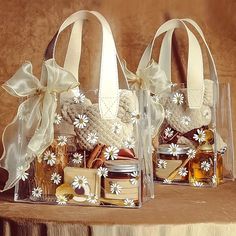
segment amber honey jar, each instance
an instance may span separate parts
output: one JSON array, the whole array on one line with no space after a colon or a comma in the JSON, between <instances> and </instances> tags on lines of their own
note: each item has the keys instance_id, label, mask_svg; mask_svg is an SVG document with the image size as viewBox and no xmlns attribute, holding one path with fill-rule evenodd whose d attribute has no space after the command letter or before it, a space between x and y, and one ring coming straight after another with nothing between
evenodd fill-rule
<instances>
[{"instance_id":1,"label":"amber honey jar","mask_svg":"<svg viewBox=\"0 0 236 236\"><path fill-rule=\"evenodd\" d=\"M214 162L214 157L215 155L213 151L212 145L207 142L199 146L199 147L197 152L195 158L190 161L190 183L194 186L215 185L219 184L223 182L223 161L222 154L217 152L216 159Z\"/></svg>"},{"instance_id":2,"label":"amber honey jar","mask_svg":"<svg viewBox=\"0 0 236 236\"><path fill-rule=\"evenodd\" d=\"M107 171L107 176L104 178L102 178L102 192L103 202L106 203L123 206L132 207L138 205L140 191L139 193L141 179L140 175L139 166L139 162L136 160L115 160L111 161L106 161L104 167Z\"/></svg>"},{"instance_id":3,"label":"amber honey jar","mask_svg":"<svg viewBox=\"0 0 236 236\"><path fill-rule=\"evenodd\" d=\"M157 150L157 154L153 157L154 165L154 178L156 181L160 181L167 184L176 183L188 183L189 181L189 165L187 151L188 153L189 147L186 145L170 144L163 144L159 146Z\"/></svg>"},{"instance_id":4,"label":"amber honey jar","mask_svg":"<svg viewBox=\"0 0 236 236\"><path fill-rule=\"evenodd\" d=\"M42 155L34 160L31 165L30 172L29 170L30 176L29 180L30 182L30 189L29 187L30 195L30 199L34 201L55 201L56 199L55 192L56 194L56 188L63 183L64 171L63 173L64 168L68 165L69 158L72 154L72 153L76 151L75 136L71 135L57 135L54 139L53 143L46 149Z\"/></svg>"}]
</instances>

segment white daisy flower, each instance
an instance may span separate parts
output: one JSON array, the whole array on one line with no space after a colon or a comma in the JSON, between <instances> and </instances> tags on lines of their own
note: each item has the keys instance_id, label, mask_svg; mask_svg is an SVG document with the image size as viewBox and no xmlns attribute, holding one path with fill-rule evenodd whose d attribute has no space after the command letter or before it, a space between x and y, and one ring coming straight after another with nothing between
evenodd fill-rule
<instances>
[{"instance_id":1,"label":"white daisy flower","mask_svg":"<svg viewBox=\"0 0 236 236\"><path fill-rule=\"evenodd\" d=\"M183 177L187 176L188 173L187 168L184 167L180 167L178 173L179 175Z\"/></svg>"},{"instance_id":2,"label":"white daisy flower","mask_svg":"<svg viewBox=\"0 0 236 236\"><path fill-rule=\"evenodd\" d=\"M93 145L97 143L98 138L97 133L89 133L87 139L88 143L92 144Z\"/></svg>"},{"instance_id":3,"label":"white daisy flower","mask_svg":"<svg viewBox=\"0 0 236 236\"><path fill-rule=\"evenodd\" d=\"M80 154L76 152L76 153L73 154L73 157L72 162L75 164L81 164L83 160L83 156Z\"/></svg>"},{"instance_id":4,"label":"white daisy flower","mask_svg":"<svg viewBox=\"0 0 236 236\"><path fill-rule=\"evenodd\" d=\"M190 148L190 150L189 148L186 154L188 155L188 157L192 159L195 158L196 152L196 150Z\"/></svg>"},{"instance_id":5,"label":"white daisy flower","mask_svg":"<svg viewBox=\"0 0 236 236\"><path fill-rule=\"evenodd\" d=\"M160 99L158 95L154 95L153 97L152 95L152 99L154 103L159 103Z\"/></svg>"},{"instance_id":6,"label":"white daisy flower","mask_svg":"<svg viewBox=\"0 0 236 236\"><path fill-rule=\"evenodd\" d=\"M165 169L167 166L167 162L164 160L160 159L159 161L158 159L158 168Z\"/></svg>"},{"instance_id":7,"label":"white daisy flower","mask_svg":"<svg viewBox=\"0 0 236 236\"><path fill-rule=\"evenodd\" d=\"M171 155L176 156L178 155L178 151L179 145L173 143L172 142L169 146L168 150Z\"/></svg>"},{"instance_id":8,"label":"white daisy flower","mask_svg":"<svg viewBox=\"0 0 236 236\"><path fill-rule=\"evenodd\" d=\"M79 188L79 189L87 184L88 184L88 180L87 179L85 176L75 176L73 182L72 181L72 186L74 189Z\"/></svg>"},{"instance_id":9,"label":"white daisy flower","mask_svg":"<svg viewBox=\"0 0 236 236\"><path fill-rule=\"evenodd\" d=\"M39 187L35 188L33 188L32 192L32 196L36 198L40 198L42 196L43 190Z\"/></svg>"},{"instance_id":10,"label":"white daisy flower","mask_svg":"<svg viewBox=\"0 0 236 236\"><path fill-rule=\"evenodd\" d=\"M172 184L172 180L168 179L164 179L163 182L165 184Z\"/></svg>"},{"instance_id":11,"label":"white daisy flower","mask_svg":"<svg viewBox=\"0 0 236 236\"><path fill-rule=\"evenodd\" d=\"M137 112L132 112L131 115L131 120L133 124L137 124L137 123L140 118L140 114L136 113Z\"/></svg>"},{"instance_id":12,"label":"white daisy flower","mask_svg":"<svg viewBox=\"0 0 236 236\"><path fill-rule=\"evenodd\" d=\"M135 172L131 173L131 176L134 177L130 179L130 183L133 185L137 185L138 183L139 175L138 177L138 172L137 171L133 171Z\"/></svg>"},{"instance_id":13,"label":"white daisy flower","mask_svg":"<svg viewBox=\"0 0 236 236\"><path fill-rule=\"evenodd\" d=\"M122 126L122 125L116 122L116 124L115 122L112 126L112 132L116 134L119 134L121 132Z\"/></svg>"},{"instance_id":14,"label":"white daisy flower","mask_svg":"<svg viewBox=\"0 0 236 236\"><path fill-rule=\"evenodd\" d=\"M190 124L191 120L192 119L188 116L183 116L181 119L181 123L184 125L188 126Z\"/></svg>"},{"instance_id":15,"label":"white daisy flower","mask_svg":"<svg viewBox=\"0 0 236 236\"><path fill-rule=\"evenodd\" d=\"M124 141L124 146L129 149L131 149L135 147L135 139L132 137L128 138L128 139Z\"/></svg>"},{"instance_id":16,"label":"white daisy flower","mask_svg":"<svg viewBox=\"0 0 236 236\"><path fill-rule=\"evenodd\" d=\"M97 174L98 176L106 178L108 175L108 169L103 167L99 167L97 170Z\"/></svg>"},{"instance_id":17,"label":"white daisy flower","mask_svg":"<svg viewBox=\"0 0 236 236\"><path fill-rule=\"evenodd\" d=\"M217 177L218 176L214 175L212 177L212 183L215 184L217 183Z\"/></svg>"},{"instance_id":18,"label":"white daisy flower","mask_svg":"<svg viewBox=\"0 0 236 236\"><path fill-rule=\"evenodd\" d=\"M42 159L46 161L48 165L53 166L55 163L56 165L56 155L52 152L49 151L49 150L44 153L44 158Z\"/></svg>"},{"instance_id":19,"label":"white daisy flower","mask_svg":"<svg viewBox=\"0 0 236 236\"><path fill-rule=\"evenodd\" d=\"M202 162L201 163L201 169L203 169L205 171L209 171L211 167L211 165L208 161L204 161Z\"/></svg>"},{"instance_id":20,"label":"white daisy flower","mask_svg":"<svg viewBox=\"0 0 236 236\"><path fill-rule=\"evenodd\" d=\"M60 146L63 146L67 144L67 137L65 136L58 136L57 141L58 141L58 145Z\"/></svg>"},{"instance_id":21,"label":"white daisy flower","mask_svg":"<svg viewBox=\"0 0 236 236\"><path fill-rule=\"evenodd\" d=\"M66 205L68 200L66 197L67 196L60 195L58 197L57 195L57 200L55 201L59 204L57 205Z\"/></svg>"},{"instance_id":22,"label":"white daisy flower","mask_svg":"<svg viewBox=\"0 0 236 236\"><path fill-rule=\"evenodd\" d=\"M82 92L78 91L76 91L75 97L73 99L75 103L83 103L85 100L85 96Z\"/></svg>"},{"instance_id":23,"label":"white daisy flower","mask_svg":"<svg viewBox=\"0 0 236 236\"><path fill-rule=\"evenodd\" d=\"M118 195L121 193L122 188L119 184L115 183L113 183L110 187L111 194L112 193Z\"/></svg>"},{"instance_id":24,"label":"white daisy flower","mask_svg":"<svg viewBox=\"0 0 236 236\"><path fill-rule=\"evenodd\" d=\"M17 180L18 178L24 181L27 179L28 179L29 173L25 172L24 167L23 166L19 166L17 169Z\"/></svg>"},{"instance_id":25,"label":"white daisy flower","mask_svg":"<svg viewBox=\"0 0 236 236\"><path fill-rule=\"evenodd\" d=\"M193 139L194 139L200 143L201 142L205 141L205 131L202 129L197 129L197 134L194 134Z\"/></svg>"},{"instance_id":26,"label":"white daisy flower","mask_svg":"<svg viewBox=\"0 0 236 236\"><path fill-rule=\"evenodd\" d=\"M169 138L173 136L174 132L170 127L167 127L164 131L165 136Z\"/></svg>"},{"instance_id":27,"label":"white daisy flower","mask_svg":"<svg viewBox=\"0 0 236 236\"><path fill-rule=\"evenodd\" d=\"M210 112L208 110L204 110L203 113L203 117L207 120L209 120L210 116Z\"/></svg>"},{"instance_id":28,"label":"white daisy flower","mask_svg":"<svg viewBox=\"0 0 236 236\"><path fill-rule=\"evenodd\" d=\"M62 176L57 173L54 172L51 176L51 181L55 184L57 185L60 184L62 177Z\"/></svg>"},{"instance_id":29,"label":"white daisy flower","mask_svg":"<svg viewBox=\"0 0 236 236\"><path fill-rule=\"evenodd\" d=\"M193 184L193 186L198 187L202 187L203 185L203 183L201 182L195 181Z\"/></svg>"},{"instance_id":30,"label":"white daisy flower","mask_svg":"<svg viewBox=\"0 0 236 236\"><path fill-rule=\"evenodd\" d=\"M173 97L172 100L175 104L179 105L183 104L184 100L184 97L182 93L180 93L176 92Z\"/></svg>"},{"instance_id":31,"label":"white daisy flower","mask_svg":"<svg viewBox=\"0 0 236 236\"><path fill-rule=\"evenodd\" d=\"M167 109L165 111L165 117L166 119L170 118L170 117L172 114L172 112Z\"/></svg>"},{"instance_id":32,"label":"white daisy flower","mask_svg":"<svg viewBox=\"0 0 236 236\"><path fill-rule=\"evenodd\" d=\"M89 203L96 204L98 200L98 199L97 195L91 193L91 194L88 195L87 200Z\"/></svg>"},{"instance_id":33,"label":"white daisy flower","mask_svg":"<svg viewBox=\"0 0 236 236\"><path fill-rule=\"evenodd\" d=\"M54 124L59 125L60 124L62 120L62 116L61 115L56 113L54 117Z\"/></svg>"},{"instance_id":34,"label":"white daisy flower","mask_svg":"<svg viewBox=\"0 0 236 236\"><path fill-rule=\"evenodd\" d=\"M72 124L74 124L76 128L81 128L81 129L86 127L87 124L89 120L87 116L88 115L84 115L78 114L75 119L74 123Z\"/></svg>"},{"instance_id":35,"label":"white daisy flower","mask_svg":"<svg viewBox=\"0 0 236 236\"><path fill-rule=\"evenodd\" d=\"M19 111L19 120L23 121L27 121L29 114L27 109L23 106L21 106L21 109Z\"/></svg>"},{"instance_id":36,"label":"white daisy flower","mask_svg":"<svg viewBox=\"0 0 236 236\"><path fill-rule=\"evenodd\" d=\"M124 205L128 207L134 207L135 205L134 200L126 198L124 201Z\"/></svg>"},{"instance_id":37,"label":"white daisy flower","mask_svg":"<svg viewBox=\"0 0 236 236\"><path fill-rule=\"evenodd\" d=\"M114 160L118 158L118 154L119 150L118 148L114 146L109 146L111 147L107 147L105 150L104 154L107 160L112 159L110 160Z\"/></svg>"}]
</instances>

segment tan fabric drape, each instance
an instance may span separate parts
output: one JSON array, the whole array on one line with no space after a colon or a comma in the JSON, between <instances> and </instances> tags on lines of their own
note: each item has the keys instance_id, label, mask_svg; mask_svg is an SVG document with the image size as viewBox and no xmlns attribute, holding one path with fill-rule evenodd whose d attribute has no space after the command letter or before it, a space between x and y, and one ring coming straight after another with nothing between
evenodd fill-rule
<instances>
[{"instance_id":1,"label":"tan fabric drape","mask_svg":"<svg viewBox=\"0 0 236 236\"><path fill-rule=\"evenodd\" d=\"M40 236L107 236L200 236L236 236L236 206L235 202L236 190L236 182L228 182L216 188L205 188L199 189L181 186L163 186L157 185L155 190L156 198L148 202L140 209L131 209L92 207L67 206L35 205L30 204L9 202L10 195L0 195L0 227L0 236L21 236L25 235Z\"/></svg>"}]
</instances>

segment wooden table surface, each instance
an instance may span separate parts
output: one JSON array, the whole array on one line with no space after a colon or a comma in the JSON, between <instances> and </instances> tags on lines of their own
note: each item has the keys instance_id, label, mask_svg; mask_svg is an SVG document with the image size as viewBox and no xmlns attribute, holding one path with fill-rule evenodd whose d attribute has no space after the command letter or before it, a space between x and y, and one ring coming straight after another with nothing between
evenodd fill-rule
<instances>
[{"instance_id":1,"label":"wooden table surface","mask_svg":"<svg viewBox=\"0 0 236 236\"><path fill-rule=\"evenodd\" d=\"M214 227L218 224L229 225L236 225L236 186L236 182L228 182L216 188L206 188L198 189L190 187L178 186L165 186L157 185L155 189L156 198L148 202L140 209L128 209L114 208L92 207L68 206L59 206L18 203L12 202L12 196L0 194L0 235L31 235L35 236L40 235L66 235L137 235L129 232L139 229L139 234L141 227L143 233L138 235L144 235L144 228L173 225L180 226L192 224L197 225L208 224ZM234 235L236 235L236 226L234 230ZM153 234L149 231L149 236ZM232 227L229 232L232 233Z\"/></svg>"}]
</instances>

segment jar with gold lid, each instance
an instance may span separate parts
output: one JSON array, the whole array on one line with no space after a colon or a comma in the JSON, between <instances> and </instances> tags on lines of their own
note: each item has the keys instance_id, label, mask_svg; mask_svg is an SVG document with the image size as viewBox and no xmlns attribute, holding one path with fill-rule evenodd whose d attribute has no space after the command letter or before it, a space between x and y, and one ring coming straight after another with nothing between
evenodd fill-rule
<instances>
[{"instance_id":1,"label":"jar with gold lid","mask_svg":"<svg viewBox=\"0 0 236 236\"><path fill-rule=\"evenodd\" d=\"M173 144L165 144L159 145L158 149L157 150L157 155L153 157L154 165L154 178L156 181L160 181L166 184L177 183L187 183L189 182L188 177L189 179L189 165L188 152L189 148L187 145L175 144L171 143Z\"/></svg>"},{"instance_id":2,"label":"jar with gold lid","mask_svg":"<svg viewBox=\"0 0 236 236\"><path fill-rule=\"evenodd\" d=\"M207 142L203 143L205 144L200 145L197 151L195 158L190 161L190 181L191 185L199 187L201 186L208 185L214 185L212 186L219 184L223 182L223 161L222 154L220 153L215 154L212 145Z\"/></svg>"},{"instance_id":3,"label":"jar with gold lid","mask_svg":"<svg viewBox=\"0 0 236 236\"><path fill-rule=\"evenodd\" d=\"M139 189L141 178L140 176L139 163L137 160L115 160L111 161L106 161L104 167L107 171L107 175L102 180L102 195L103 199L102 200L104 204L110 204L120 206L134 207L139 205L140 194Z\"/></svg>"}]
</instances>

